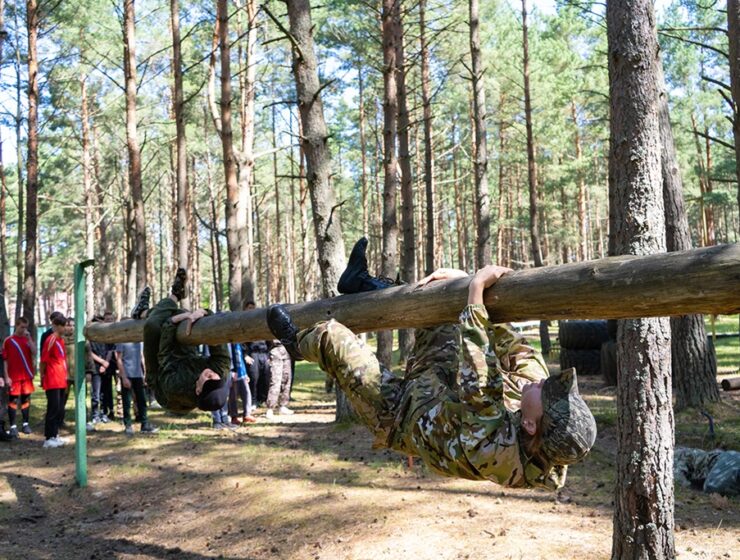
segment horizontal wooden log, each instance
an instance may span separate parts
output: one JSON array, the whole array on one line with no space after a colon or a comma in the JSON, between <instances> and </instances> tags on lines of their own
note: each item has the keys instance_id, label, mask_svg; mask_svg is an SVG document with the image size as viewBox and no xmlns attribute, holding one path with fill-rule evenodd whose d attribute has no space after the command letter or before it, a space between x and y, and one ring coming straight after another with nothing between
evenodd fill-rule
<instances>
[{"instance_id":1,"label":"horizontal wooden log","mask_svg":"<svg viewBox=\"0 0 740 560\"><path fill-rule=\"evenodd\" d=\"M499 282L485 293L485 303L495 323L535 319L611 319L679 315L691 313L731 314L740 312L740 243L680 252L638 257L624 256L577 263L515 271L502 277ZM323 320L336 319L356 332L421 327L456 321L467 300L468 277L449 281L434 282L423 288L410 285L287 306L297 325L303 328ZM182 343L219 343L272 338L265 321L265 308L250 311L219 313L202 319L194 325L191 335L186 336L184 326L179 327L178 338ZM111 324L87 324L84 334L88 339L103 342L138 341L142 339L143 321L129 320Z\"/></svg>"},{"instance_id":2,"label":"horizontal wooden log","mask_svg":"<svg viewBox=\"0 0 740 560\"><path fill-rule=\"evenodd\" d=\"M725 379L721 381L721 385L724 391L731 391L740 390L740 377Z\"/></svg>"}]
</instances>

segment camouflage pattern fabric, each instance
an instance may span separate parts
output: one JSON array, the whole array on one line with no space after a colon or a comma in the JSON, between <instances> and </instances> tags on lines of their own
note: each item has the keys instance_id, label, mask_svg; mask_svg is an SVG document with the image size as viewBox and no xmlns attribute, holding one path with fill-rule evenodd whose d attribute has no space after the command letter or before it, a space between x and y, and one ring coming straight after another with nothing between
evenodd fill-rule
<instances>
[{"instance_id":1,"label":"camouflage pattern fabric","mask_svg":"<svg viewBox=\"0 0 740 560\"><path fill-rule=\"evenodd\" d=\"M231 360L227 345L208 346L210 356L206 357L198 352L197 347L178 343L176 339L177 325L172 323L171 317L182 312L171 298L165 298L149 311L144 328L144 354L146 366L146 383L154 392L157 402L170 411L177 414L186 414L197 407L197 398L195 392L196 381L204 369L209 368L215 371L223 380L230 374Z\"/></svg>"},{"instance_id":2,"label":"camouflage pattern fabric","mask_svg":"<svg viewBox=\"0 0 740 560\"><path fill-rule=\"evenodd\" d=\"M375 434L375 447L388 447L420 458L434 471L442 475L478 480L490 480L506 486L559 488L565 481L565 467L540 468L529 459L520 444L518 408L523 384L547 377L548 371L541 357L522 337L504 326L490 324L484 305L470 305L462 312L460 325L448 325L416 331L416 343L403 380L381 367L372 351L346 327L333 320L298 333L300 349L306 359L317 362L324 371L334 376L351 401L361 419Z\"/></svg>"},{"instance_id":3,"label":"camouflage pattern fabric","mask_svg":"<svg viewBox=\"0 0 740 560\"><path fill-rule=\"evenodd\" d=\"M717 493L727 496L733 496L740 495L740 452L719 450L705 451L698 449L677 447L674 452L674 476L676 483L686 487L697 487L708 493Z\"/></svg>"}]
</instances>

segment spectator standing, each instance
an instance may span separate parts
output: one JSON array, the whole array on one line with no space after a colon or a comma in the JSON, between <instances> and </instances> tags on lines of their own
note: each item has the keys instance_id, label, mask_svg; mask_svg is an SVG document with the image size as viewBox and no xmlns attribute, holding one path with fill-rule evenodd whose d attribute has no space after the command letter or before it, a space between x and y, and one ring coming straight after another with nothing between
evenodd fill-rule
<instances>
[{"instance_id":1,"label":"spectator standing","mask_svg":"<svg viewBox=\"0 0 740 560\"><path fill-rule=\"evenodd\" d=\"M115 409L113 385L117 374L117 364L115 358L115 344L106 344L106 354L109 365L105 372L101 375L101 401L102 413L101 418L104 423L115 418ZM113 312L107 311L104 314L103 321L107 323L115 322Z\"/></svg>"},{"instance_id":2,"label":"spectator standing","mask_svg":"<svg viewBox=\"0 0 740 560\"><path fill-rule=\"evenodd\" d=\"M287 407L290 398L291 378L291 358L284 346L277 340L273 340L269 355L269 361L271 376L270 384L266 404L266 418L273 418L276 408L279 415L291 415L295 413Z\"/></svg>"},{"instance_id":3,"label":"spectator standing","mask_svg":"<svg viewBox=\"0 0 740 560\"><path fill-rule=\"evenodd\" d=\"M115 352L118 374L121 381L121 391L123 411L123 421L126 435L133 436L134 432L131 419L131 411L132 393L136 403L137 414L136 419L141 425L140 432L145 433L155 433L159 430L148 421L147 408L147 400L144 387L143 352L143 346L141 342L133 343L120 343L116 345Z\"/></svg>"},{"instance_id":4,"label":"spectator standing","mask_svg":"<svg viewBox=\"0 0 740 560\"><path fill-rule=\"evenodd\" d=\"M255 409L266 402L270 384L269 347L267 341L261 340L246 343L243 348L246 364L248 369L249 385ZM249 301L245 306L245 310L253 310L256 306L254 301Z\"/></svg>"},{"instance_id":5,"label":"spectator standing","mask_svg":"<svg viewBox=\"0 0 740 560\"><path fill-rule=\"evenodd\" d=\"M0 441L10 441L13 439L6 430L5 425L5 419L8 408L8 388L7 388L4 375L0 375Z\"/></svg>"},{"instance_id":6,"label":"spectator standing","mask_svg":"<svg viewBox=\"0 0 740 560\"><path fill-rule=\"evenodd\" d=\"M67 321L65 317L59 316L52 320L52 334L48 336L42 349L40 365L41 384L46 393L47 399L47 407L45 419L45 437L44 448L53 448L65 445L66 441L58 436L59 428L63 419L64 409L64 395L67 385L67 360L63 336Z\"/></svg>"},{"instance_id":7,"label":"spectator standing","mask_svg":"<svg viewBox=\"0 0 740 560\"><path fill-rule=\"evenodd\" d=\"M31 394L35 391L33 380L35 373L35 367L34 360L36 352L36 348L28 328L28 320L21 316L16 323L14 333L5 340L3 346L4 370L4 382L9 392L8 413L10 424L10 436L14 438L18 437L18 429L16 423L17 411L20 407L23 422L21 431L25 434L32 434L29 423Z\"/></svg>"},{"instance_id":8,"label":"spectator standing","mask_svg":"<svg viewBox=\"0 0 740 560\"><path fill-rule=\"evenodd\" d=\"M90 344L91 356L93 364L93 368L91 380L91 410L92 418L91 423L94 425L99 423L108 421L107 417L104 418L102 411L102 376L108 369L110 365L109 345L105 343L92 341ZM92 322L103 322L103 317L97 316L92 319Z\"/></svg>"},{"instance_id":9,"label":"spectator standing","mask_svg":"<svg viewBox=\"0 0 740 560\"><path fill-rule=\"evenodd\" d=\"M252 404L252 399L246 367L241 344L237 343L229 344L232 361L232 367L236 374L235 378L232 382L229 398L229 412L232 424L247 423L252 423L256 422L256 418L251 414ZM240 415L238 411L238 399L241 399L243 406L243 413Z\"/></svg>"}]
</instances>

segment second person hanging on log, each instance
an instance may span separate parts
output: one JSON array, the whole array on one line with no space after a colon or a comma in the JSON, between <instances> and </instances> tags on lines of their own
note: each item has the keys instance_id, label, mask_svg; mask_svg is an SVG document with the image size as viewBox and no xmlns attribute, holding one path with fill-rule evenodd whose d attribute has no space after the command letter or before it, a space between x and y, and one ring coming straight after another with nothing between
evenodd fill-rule
<instances>
[{"instance_id":1,"label":"second person hanging on log","mask_svg":"<svg viewBox=\"0 0 740 560\"><path fill-rule=\"evenodd\" d=\"M510 269L490 265L477 272L470 282L467 306L462 310L459 324L416 330L416 342L403 379L380 365L374 353L351 330L332 319L299 332L284 307L276 304L268 310L268 325L295 358L314 362L335 379L350 400L359 417L375 436L374 447L387 447L422 459L432 470L442 475L477 480L489 480L505 486L559 488L564 484L567 466L583 459L596 439L595 419L578 392L576 374L572 369L550 377L541 355L509 327L491 324L483 300L483 292ZM339 291L347 293L386 288L388 283L371 280L364 255L367 241L361 240L353 251ZM419 282L421 286L431 281L467 276L462 270L441 269Z\"/></svg>"},{"instance_id":2,"label":"second person hanging on log","mask_svg":"<svg viewBox=\"0 0 740 560\"><path fill-rule=\"evenodd\" d=\"M179 322L188 321L188 331L193 323L210 312L203 309L189 312L178 307L178 303L186 297L186 270L178 269L170 295L157 303L153 308L149 309L150 291L148 287L143 290L131 316L136 319L146 319L144 326L144 356L146 371L146 383L153 391L157 402L169 411L179 414L185 414L196 408L207 411L219 410L225 404L229 393L229 378L231 367L231 360L227 345L208 345L208 356L201 355L195 346L177 343L176 335Z\"/></svg>"}]
</instances>

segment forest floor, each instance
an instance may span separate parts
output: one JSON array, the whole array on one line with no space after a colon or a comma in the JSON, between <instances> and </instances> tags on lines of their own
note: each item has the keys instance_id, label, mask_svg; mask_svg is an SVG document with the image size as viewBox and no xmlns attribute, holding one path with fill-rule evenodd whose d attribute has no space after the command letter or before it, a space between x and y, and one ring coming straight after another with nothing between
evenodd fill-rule
<instances>
[{"instance_id":1,"label":"forest floor","mask_svg":"<svg viewBox=\"0 0 740 560\"><path fill-rule=\"evenodd\" d=\"M293 406L297 413L230 431L214 431L205 413L178 418L153 410L152 419L161 429L157 435L126 438L119 423L106 424L88 436L89 486L80 489L75 485L74 448L42 449L42 415L45 405L41 391L34 398L32 422L35 433L0 447L0 558L34 559L176 559L180 560L233 559L510 559L594 559L610 557L616 444L615 391L597 378L581 379L581 390L597 416L600 436L586 461L570 469L567 484L560 493L505 489L494 484L442 478L392 452L371 450L371 437L362 427L334 424L333 397L323 392L323 374L304 362L297 369ZM676 546L679 558L740 558L740 501L676 488ZM716 422L714 443L707 438L707 422L694 410L677 415L676 444L708 448L719 445L740 450L740 393L723 393L723 402L711 409ZM738 370L724 369L725 377Z\"/></svg>"}]
</instances>

